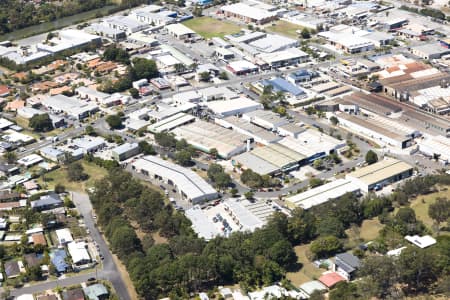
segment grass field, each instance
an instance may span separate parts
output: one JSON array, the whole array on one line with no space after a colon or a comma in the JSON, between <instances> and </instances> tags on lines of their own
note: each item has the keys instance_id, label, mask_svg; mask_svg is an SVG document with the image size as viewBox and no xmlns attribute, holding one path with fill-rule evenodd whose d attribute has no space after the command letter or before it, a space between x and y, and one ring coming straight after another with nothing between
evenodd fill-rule
<instances>
[{"instance_id":1,"label":"grass field","mask_svg":"<svg viewBox=\"0 0 450 300\"><path fill-rule=\"evenodd\" d=\"M289 22L283 21L279 21L274 24L276 25L269 25L265 28L268 32L272 32L287 36L288 37L294 38L298 38L298 34L296 32L297 30L301 30L302 28L301 26L293 24Z\"/></svg>"},{"instance_id":2,"label":"grass field","mask_svg":"<svg viewBox=\"0 0 450 300\"><path fill-rule=\"evenodd\" d=\"M67 173L66 169L62 167L46 174L45 175L45 183L42 178L43 177L39 177L38 182L42 187L46 185L48 189L52 189L57 184L61 184L65 186L67 190L82 192L84 192L86 188L93 186L94 182L104 177L107 173L106 169L100 167L92 163L89 163L85 161L81 161L84 168L84 172L88 174L89 178L85 181L81 182L70 182L67 178Z\"/></svg>"},{"instance_id":3,"label":"grass field","mask_svg":"<svg viewBox=\"0 0 450 300\"><path fill-rule=\"evenodd\" d=\"M296 272L289 272L285 275L291 281L293 285L297 287L302 284L309 281L316 279L321 276L325 269L320 269L314 266L312 262L310 262L307 256L307 253L309 250L310 244L293 247L298 258L298 262L302 265L301 269Z\"/></svg>"},{"instance_id":4,"label":"grass field","mask_svg":"<svg viewBox=\"0 0 450 300\"><path fill-rule=\"evenodd\" d=\"M214 37L222 37L226 35L234 33L238 33L241 29L239 26L230 22L222 21L209 17L200 17L185 21L183 24L191 29L196 32L203 37L207 39Z\"/></svg>"},{"instance_id":5,"label":"grass field","mask_svg":"<svg viewBox=\"0 0 450 300\"><path fill-rule=\"evenodd\" d=\"M376 219L364 220L361 226L360 233L360 238L361 238L365 241L370 241L378 237L379 230L380 231L383 227L383 225L379 222L378 218L374 218Z\"/></svg>"},{"instance_id":6,"label":"grass field","mask_svg":"<svg viewBox=\"0 0 450 300\"><path fill-rule=\"evenodd\" d=\"M418 197L412 201L410 207L415 211L417 219L421 220L429 229L433 228L433 221L428 215L428 211L429 205L435 202L436 198L441 197L446 198L450 198L450 192L449 187L440 187L438 192L433 193L426 195Z\"/></svg>"}]
</instances>

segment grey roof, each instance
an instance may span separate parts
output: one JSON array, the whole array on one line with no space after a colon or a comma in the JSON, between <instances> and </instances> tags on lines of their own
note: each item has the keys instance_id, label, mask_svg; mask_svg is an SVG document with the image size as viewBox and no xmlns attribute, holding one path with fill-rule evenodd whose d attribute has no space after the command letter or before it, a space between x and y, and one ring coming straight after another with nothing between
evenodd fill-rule
<instances>
[{"instance_id":1,"label":"grey roof","mask_svg":"<svg viewBox=\"0 0 450 300\"><path fill-rule=\"evenodd\" d=\"M354 271L359 268L361 264L359 258L350 253L342 253L336 255L336 265L348 273L350 273Z\"/></svg>"},{"instance_id":2,"label":"grey roof","mask_svg":"<svg viewBox=\"0 0 450 300\"><path fill-rule=\"evenodd\" d=\"M140 147L139 146L138 143L125 143L113 149L112 151L118 155L120 155L126 153L131 150L133 150Z\"/></svg>"},{"instance_id":3,"label":"grey roof","mask_svg":"<svg viewBox=\"0 0 450 300\"><path fill-rule=\"evenodd\" d=\"M53 206L62 204L63 201L61 199L58 194L56 194L52 193L47 195L41 196L39 200L31 201L30 206L31 204L31 208L37 208L45 206Z\"/></svg>"},{"instance_id":4,"label":"grey roof","mask_svg":"<svg viewBox=\"0 0 450 300\"><path fill-rule=\"evenodd\" d=\"M252 154L251 152L246 152L241 154L234 157L233 160L236 162L241 164L247 168L261 175L271 174L274 173L280 169L276 166L257 156Z\"/></svg>"},{"instance_id":5,"label":"grey roof","mask_svg":"<svg viewBox=\"0 0 450 300\"><path fill-rule=\"evenodd\" d=\"M43 148L40 150L41 154L53 157L58 157L60 155L64 154L64 152L58 149L51 147L53 146L50 146Z\"/></svg>"},{"instance_id":6,"label":"grey roof","mask_svg":"<svg viewBox=\"0 0 450 300\"><path fill-rule=\"evenodd\" d=\"M328 288L319 281L315 280L314 281L310 281L303 284L299 287L301 290L305 292L309 295L313 293L313 292L317 290L320 291L324 291Z\"/></svg>"},{"instance_id":7,"label":"grey roof","mask_svg":"<svg viewBox=\"0 0 450 300\"><path fill-rule=\"evenodd\" d=\"M93 284L82 289L89 300L97 300L102 298L102 296L106 296L109 294L107 289L103 284L97 283L99 284Z\"/></svg>"},{"instance_id":8,"label":"grey roof","mask_svg":"<svg viewBox=\"0 0 450 300\"><path fill-rule=\"evenodd\" d=\"M4 265L5 272L7 276L8 277L17 275L20 273L20 269L17 261L7 261L9 262L5 262Z\"/></svg>"}]
</instances>

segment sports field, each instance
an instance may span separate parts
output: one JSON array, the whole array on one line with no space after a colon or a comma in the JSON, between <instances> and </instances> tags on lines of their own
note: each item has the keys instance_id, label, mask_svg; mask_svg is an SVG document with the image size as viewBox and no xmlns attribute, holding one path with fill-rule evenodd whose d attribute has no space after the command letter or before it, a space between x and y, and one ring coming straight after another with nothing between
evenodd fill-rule
<instances>
[{"instance_id":1,"label":"sports field","mask_svg":"<svg viewBox=\"0 0 450 300\"><path fill-rule=\"evenodd\" d=\"M182 23L206 39L214 37L222 37L226 35L234 33L238 33L241 29L238 25L230 22L222 21L209 17L201 17L188 20Z\"/></svg>"}]
</instances>

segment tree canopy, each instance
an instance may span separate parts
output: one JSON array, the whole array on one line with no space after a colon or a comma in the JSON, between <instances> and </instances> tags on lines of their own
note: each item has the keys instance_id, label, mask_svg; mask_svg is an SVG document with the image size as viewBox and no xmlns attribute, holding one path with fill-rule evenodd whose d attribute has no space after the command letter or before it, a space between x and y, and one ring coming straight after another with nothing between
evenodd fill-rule
<instances>
[{"instance_id":1,"label":"tree canopy","mask_svg":"<svg viewBox=\"0 0 450 300\"><path fill-rule=\"evenodd\" d=\"M38 132L44 132L49 131L53 129L53 123L48 114L46 113L44 114L37 114L32 117L29 122L29 127Z\"/></svg>"}]
</instances>

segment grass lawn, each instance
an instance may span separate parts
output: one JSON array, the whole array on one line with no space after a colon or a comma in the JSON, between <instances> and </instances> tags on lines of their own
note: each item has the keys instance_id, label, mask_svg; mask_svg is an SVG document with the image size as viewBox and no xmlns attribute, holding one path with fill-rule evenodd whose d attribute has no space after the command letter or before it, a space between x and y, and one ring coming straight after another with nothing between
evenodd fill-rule
<instances>
[{"instance_id":1,"label":"grass lawn","mask_svg":"<svg viewBox=\"0 0 450 300\"><path fill-rule=\"evenodd\" d=\"M214 37L219 37L223 38L224 36L230 34L237 33L242 29L237 25L231 22L221 21L210 17L201 17L188 20L182 23L206 39Z\"/></svg>"},{"instance_id":2,"label":"grass lawn","mask_svg":"<svg viewBox=\"0 0 450 300\"><path fill-rule=\"evenodd\" d=\"M364 220L361 226L360 233L360 238L361 238L365 241L370 241L378 237L379 230L380 231L383 227L383 225L379 222L378 218L374 218L376 219Z\"/></svg>"},{"instance_id":3,"label":"grass lawn","mask_svg":"<svg viewBox=\"0 0 450 300\"><path fill-rule=\"evenodd\" d=\"M411 201L410 207L415 211L417 219L421 220L428 228L433 229L433 221L428 215L428 211L429 205L435 202L436 198L441 197L446 198L450 198L450 191L449 187L439 187L439 191L431 194L420 196L415 199Z\"/></svg>"},{"instance_id":4,"label":"grass lawn","mask_svg":"<svg viewBox=\"0 0 450 300\"><path fill-rule=\"evenodd\" d=\"M52 189L57 184L61 184L65 186L67 190L82 192L84 192L87 187L93 186L94 182L104 177L107 173L106 169L100 167L92 163L87 162L82 160L81 162L83 166L84 172L88 174L89 178L85 181L81 182L70 182L67 178L67 170L63 167L60 168L45 174L45 183L43 182L42 177L39 177L38 182L41 186L45 186L46 183L48 189Z\"/></svg>"},{"instance_id":5,"label":"grass lawn","mask_svg":"<svg viewBox=\"0 0 450 300\"><path fill-rule=\"evenodd\" d=\"M298 258L298 262L302 265L301 269L296 272L288 272L286 275L287 279L289 279L295 287L297 287L302 284L309 281L319 278L324 271L327 271L324 269L320 269L314 266L314 265L307 257L307 253L309 250L310 245L308 244L294 247L294 250Z\"/></svg>"},{"instance_id":6,"label":"grass lawn","mask_svg":"<svg viewBox=\"0 0 450 300\"><path fill-rule=\"evenodd\" d=\"M264 28L269 32L277 33L289 37L294 38L298 38L299 35L295 31L300 30L304 27L289 22L283 21L276 21L278 22L274 23L276 25L268 25L268 26Z\"/></svg>"}]
</instances>

